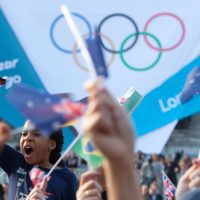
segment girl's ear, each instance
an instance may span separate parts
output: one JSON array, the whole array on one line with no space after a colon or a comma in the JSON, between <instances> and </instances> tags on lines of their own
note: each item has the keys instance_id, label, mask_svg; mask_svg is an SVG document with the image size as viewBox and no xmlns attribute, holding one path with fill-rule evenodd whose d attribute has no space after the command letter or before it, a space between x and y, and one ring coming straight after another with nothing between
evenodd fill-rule
<instances>
[{"instance_id":1,"label":"girl's ear","mask_svg":"<svg viewBox=\"0 0 200 200\"><path fill-rule=\"evenodd\" d=\"M56 144L55 140L50 140L49 144L49 148L51 151L55 149L56 148Z\"/></svg>"}]
</instances>

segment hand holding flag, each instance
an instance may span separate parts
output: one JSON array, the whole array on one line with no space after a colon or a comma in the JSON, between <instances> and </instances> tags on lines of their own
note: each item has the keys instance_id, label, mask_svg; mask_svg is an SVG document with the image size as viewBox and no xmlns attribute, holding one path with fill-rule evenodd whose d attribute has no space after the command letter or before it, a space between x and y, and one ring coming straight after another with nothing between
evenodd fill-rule
<instances>
[{"instance_id":1,"label":"hand holding flag","mask_svg":"<svg viewBox=\"0 0 200 200\"><path fill-rule=\"evenodd\" d=\"M47 176L45 176L45 172L44 171L40 169L36 166L37 167L33 167L29 173L29 175L34 187L31 191L27 197L27 199L37 197L37 198L41 197L43 200L45 196L48 197L49 193L46 192L47 184L48 186L49 177Z\"/></svg>"}]
</instances>

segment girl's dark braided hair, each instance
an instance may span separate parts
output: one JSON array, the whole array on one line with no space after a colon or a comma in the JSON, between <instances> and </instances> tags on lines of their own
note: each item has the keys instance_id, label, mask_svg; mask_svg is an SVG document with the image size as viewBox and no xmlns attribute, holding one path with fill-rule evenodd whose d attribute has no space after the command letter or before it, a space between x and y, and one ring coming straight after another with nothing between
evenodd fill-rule
<instances>
[{"instance_id":1,"label":"girl's dark braided hair","mask_svg":"<svg viewBox=\"0 0 200 200\"><path fill-rule=\"evenodd\" d=\"M50 134L50 139L54 140L56 142L56 146L54 150L52 150L50 154L50 158L49 159L51 164L55 164L58 159L60 158L63 145L64 141L63 132L62 134L62 129L59 129L55 131ZM61 162L60 165L62 164Z\"/></svg>"}]
</instances>

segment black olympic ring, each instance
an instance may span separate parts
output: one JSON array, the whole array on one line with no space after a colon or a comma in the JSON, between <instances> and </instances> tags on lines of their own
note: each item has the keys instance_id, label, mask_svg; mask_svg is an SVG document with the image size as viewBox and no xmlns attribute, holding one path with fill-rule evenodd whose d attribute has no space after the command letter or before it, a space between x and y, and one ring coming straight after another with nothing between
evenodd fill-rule
<instances>
[{"instance_id":1,"label":"black olympic ring","mask_svg":"<svg viewBox=\"0 0 200 200\"><path fill-rule=\"evenodd\" d=\"M106 20L110 19L108 18L117 17L123 17L129 20L133 25L135 29L135 34L136 34L135 38L133 42L130 46L123 50L123 52L125 52L131 49L136 43L138 39L139 33L138 35L139 31L138 27L136 23L132 18L127 15L120 13L115 13L110 15L109 15L104 18L103 19L99 24L98 28L97 29L100 34L101 34L101 29L104 22L105 24ZM100 36L100 42L103 48L106 50L111 53L120 53L120 50L112 50L106 47L103 42Z\"/></svg>"}]
</instances>

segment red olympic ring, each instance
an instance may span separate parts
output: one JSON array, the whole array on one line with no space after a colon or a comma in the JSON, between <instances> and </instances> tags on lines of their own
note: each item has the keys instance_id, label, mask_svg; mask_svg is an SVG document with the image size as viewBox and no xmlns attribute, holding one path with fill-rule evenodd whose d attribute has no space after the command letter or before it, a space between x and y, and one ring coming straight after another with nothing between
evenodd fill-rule
<instances>
[{"instance_id":1,"label":"red olympic ring","mask_svg":"<svg viewBox=\"0 0 200 200\"><path fill-rule=\"evenodd\" d=\"M178 42L174 45L170 47L166 48L158 48L153 46L148 40L146 36L144 36L145 41L149 47L155 50L165 52L163 51L168 51L172 50L176 48L181 44L185 37L186 33L186 29L184 24L181 18L176 15L172 13L159 13L157 14L152 16L146 23L144 27L144 32L148 32L147 29L149 25L152 21L153 20L158 17L163 16L169 16L174 18L180 23L182 30L182 34Z\"/></svg>"}]
</instances>

